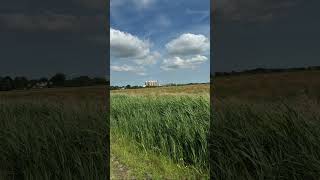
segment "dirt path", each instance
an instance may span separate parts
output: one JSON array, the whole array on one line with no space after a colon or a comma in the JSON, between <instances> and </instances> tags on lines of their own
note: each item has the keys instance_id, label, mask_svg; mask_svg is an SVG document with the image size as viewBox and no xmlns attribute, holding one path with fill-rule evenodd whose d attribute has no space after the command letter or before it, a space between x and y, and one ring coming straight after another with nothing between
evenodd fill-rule
<instances>
[{"instance_id":1,"label":"dirt path","mask_svg":"<svg viewBox=\"0 0 320 180\"><path fill-rule=\"evenodd\" d=\"M125 165L120 162L118 158L117 158L113 155L111 155L111 179L115 180L130 179L136 179L133 177L129 177L129 174L130 170Z\"/></svg>"}]
</instances>

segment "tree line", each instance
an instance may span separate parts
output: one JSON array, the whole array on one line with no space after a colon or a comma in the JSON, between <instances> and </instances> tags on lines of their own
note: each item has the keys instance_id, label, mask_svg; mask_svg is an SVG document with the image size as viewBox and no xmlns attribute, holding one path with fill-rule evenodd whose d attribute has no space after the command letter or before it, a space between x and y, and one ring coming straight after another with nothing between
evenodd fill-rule
<instances>
[{"instance_id":1,"label":"tree line","mask_svg":"<svg viewBox=\"0 0 320 180\"><path fill-rule=\"evenodd\" d=\"M114 90L127 89L136 89L145 88L145 86L134 85L134 86L129 85L125 85L123 86L110 86L110 90ZM181 84L171 83L162 85L162 87L178 86L192 85L205 84L209 84L209 82L207 83L189 83ZM156 88L160 86L156 86L154 87L147 87L150 88Z\"/></svg>"},{"instance_id":2,"label":"tree line","mask_svg":"<svg viewBox=\"0 0 320 180\"><path fill-rule=\"evenodd\" d=\"M251 74L268 73L288 72L302 71L311 70L320 70L320 66L309 66L311 67L307 67L289 68L283 68L273 69L259 68L247 70L241 71L222 72L216 72L215 71L214 76L229 76L234 75ZM212 77L213 77L212 73L211 76Z\"/></svg>"},{"instance_id":3,"label":"tree line","mask_svg":"<svg viewBox=\"0 0 320 180\"><path fill-rule=\"evenodd\" d=\"M61 73L56 74L50 78L42 77L44 78L34 79L29 79L23 76L19 76L14 78L9 77L11 76L0 77L0 91L21 90L23 90L35 88L43 88L64 87L79 87L84 86L103 85L107 85L108 81L104 78L97 77L93 78L91 78L88 76L81 76L70 79L67 79L65 74Z\"/></svg>"},{"instance_id":4,"label":"tree line","mask_svg":"<svg viewBox=\"0 0 320 180\"><path fill-rule=\"evenodd\" d=\"M135 85L137 86L126 85L124 86L110 86L110 90L114 90L125 89L136 89L143 88L143 86L139 86Z\"/></svg>"}]
</instances>

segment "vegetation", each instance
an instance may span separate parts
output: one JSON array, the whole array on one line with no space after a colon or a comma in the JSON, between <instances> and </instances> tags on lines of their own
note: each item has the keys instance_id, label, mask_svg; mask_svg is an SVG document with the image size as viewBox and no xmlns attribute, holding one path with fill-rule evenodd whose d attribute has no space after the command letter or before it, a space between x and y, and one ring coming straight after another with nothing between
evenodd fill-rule
<instances>
[{"instance_id":1,"label":"vegetation","mask_svg":"<svg viewBox=\"0 0 320 180\"><path fill-rule=\"evenodd\" d=\"M320 105L320 75L320 71L312 70L300 71L262 74L234 76L228 76L216 77L214 80L214 95L212 103L213 110L210 129L209 142L210 162L211 170L210 174L213 179L318 179L320 176L320 115L319 111Z\"/></svg>"},{"instance_id":2,"label":"vegetation","mask_svg":"<svg viewBox=\"0 0 320 180\"><path fill-rule=\"evenodd\" d=\"M63 87L77 87L88 86L103 85L107 85L108 83L106 79L104 78L91 78L87 76L81 76L70 79L67 79L65 74L59 73L58 73L49 79L44 77L37 79L33 79L29 80L25 77L21 76L22 77L18 77L12 78L8 76L4 77L0 77L0 91L20 90L24 90L34 88L42 88Z\"/></svg>"},{"instance_id":3,"label":"vegetation","mask_svg":"<svg viewBox=\"0 0 320 180\"><path fill-rule=\"evenodd\" d=\"M194 95L196 94L201 95L205 94L207 95L209 94L210 86L209 84L198 84L194 85L174 86L166 86L156 87L137 89L133 89L115 90L111 91L113 95L114 94L120 94L139 95Z\"/></svg>"},{"instance_id":4,"label":"vegetation","mask_svg":"<svg viewBox=\"0 0 320 180\"><path fill-rule=\"evenodd\" d=\"M111 146L112 154L119 158L129 169L128 174L140 178L152 177L158 179L168 178L175 179L208 177L210 164L210 176L214 179L318 179L320 175L320 70L284 72L261 74L242 74L238 76L219 76L214 79L211 120L209 120L209 84L120 90L113 90L111 98ZM0 92L0 179L108 179L109 151L108 113L106 105L106 88L102 86L76 88L54 88L38 90Z\"/></svg>"},{"instance_id":5,"label":"vegetation","mask_svg":"<svg viewBox=\"0 0 320 180\"><path fill-rule=\"evenodd\" d=\"M210 113L208 92L200 94L186 94L180 91L182 87L174 88L150 88L138 90L134 90L130 93L127 91L113 91L111 97L111 136L112 142L116 142L110 146L116 146L123 139L133 144L134 148L141 152L141 159L145 159L145 154L149 157L164 157L166 161L158 160L156 169L148 169L150 163L145 164L143 170L148 172L152 177L156 177L162 174L161 178L186 177L194 176L195 177L208 177L208 162L207 139ZM123 161L130 165L130 160L132 156L124 156L127 144L118 152L114 152L121 156ZM177 173L168 173L169 168L173 163L177 164L175 169L177 169ZM209 86L203 87L199 85L198 90L203 90L200 92L205 92ZM137 167L131 163L131 168L137 169ZM159 91L163 92L159 96L155 95ZM145 172L137 171L135 175L140 174ZM183 170L178 168L180 166L187 168ZM184 87L192 89L196 87ZM162 164L165 162L170 162L172 163ZM163 167L159 169L159 164Z\"/></svg>"},{"instance_id":6,"label":"vegetation","mask_svg":"<svg viewBox=\"0 0 320 180\"><path fill-rule=\"evenodd\" d=\"M299 72L314 71L318 71L320 70L320 66L311 66L309 67L289 68L284 69L284 68L273 69L259 68L247 70L242 71L222 72L215 72L215 76L217 77L224 76L241 75L259 74L274 73L294 72Z\"/></svg>"},{"instance_id":7,"label":"vegetation","mask_svg":"<svg viewBox=\"0 0 320 180\"><path fill-rule=\"evenodd\" d=\"M312 104L315 102L301 102L297 104L290 102L257 103L251 104L249 103L243 104L239 102L226 101L222 104L217 103L217 106L212 123L210 138L210 143L211 176L215 179L317 179L320 175L320 115L319 110L320 104ZM301 107L300 103L306 103L307 107Z\"/></svg>"},{"instance_id":8,"label":"vegetation","mask_svg":"<svg viewBox=\"0 0 320 180\"><path fill-rule=\"evenodd\" d=\"M91 88L83 88L67 89L63 88L64 90L55 89L34 91L8 92L0 92L0 179L89 179L108 179L109 171L109 142L108 122L106 118L108 115L105 104L105 100L102 92L105 93L105 88L100 88L94 90ZM96 93L95 98L89 96Z\"/></svg>"},{"instance_id":9,"label":"vegetation","mask_svg":"<svg viewBox=\"0 0 320 180\"><path fill-rule=\"evenodd\" d=\"M198 170L191 166L185 166L181 164L178 164L169 158L165 155L163 155L149 151L147 151L142 148L137 146L135 142L129 139L124 136L116 136L114 133L111 137L111 179L163 179L184 179L194 177L193 179L206 179L202 177L208 177L208 174L201 174Z\"/></svg>"},{"instance_id":10,"label":"vegetation","mask_svg":"<svg viewBox=\"0 0 320 180\"><path fill-rule=\"evenodd\" d=\"M179 86L186 87L184 86L194 85L196 86L209 84L209 82L207 83L195 83L179 84L173 83L165 84L160 86L156 86L146 87L137 85L131 86L132 85L120 86L110 86L110 90L118 90L122 89L120 90L127 89L134 89L149 88L153 88L168 87L173 88L175 86Z\"/></svg>"}]
</instances>

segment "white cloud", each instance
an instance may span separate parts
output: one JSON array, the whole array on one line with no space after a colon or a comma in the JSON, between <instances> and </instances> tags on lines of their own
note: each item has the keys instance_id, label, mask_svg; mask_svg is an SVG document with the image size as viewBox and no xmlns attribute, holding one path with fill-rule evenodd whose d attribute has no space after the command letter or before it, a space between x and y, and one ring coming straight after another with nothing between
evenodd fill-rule
<instances>
[{"instance_id":1,"label":"white cloud","mask_svg":"<svg viewBox=\"0 0 320 180\"><path fill-rule=\"evenodd\" d=\"M111 28L110 31L110 48L111 56L113 56L119 58L140 58L145 56L149 54L150 50L150 43L147 41L140 40L138 37L134 36L129 33L124 32Z\"/></svg>"},{"instance_id":2,"label":"white cloud","mask_svg":"<svg viewBox=\"0 0 320 180\"><path fill-rule=\"evenodd\" d=\"M124 32L111 28L110 31L110 47L111 57L117 59L124 59L129 61L133 61L135 63L140 65L144 65L155 64L158 58L159 59L160 58L160 54L156 51L154 52L150 50L151 46L150 42L146 40L142 40L135 36L129 33Z\"/></svg>"},{"instance_id":3,"label":"white cloud","mask_svg":"<svg viewBox=\"0 0 320 180\"><path fill-rule=\"evenodd\" d=\"M152 52L148 54L149 55L142 57L144 58L140 58L134 59L134 61L135 63L141 65L146 65L155 64L157 60L161 57L161 54L155 51L156 52Z\"/></svg>"},{"instance_id":4,"label":"white cloud","mask_svg":"<svg viewBox=\"0 0 320 180\"><path fill-rule=\"evenodd\" d=\"M193 69L195 68L202 63L208 60L209 59L205 56L199 55L195 55L195 56L188 58L183 58L176 56L165 59L164 60L161 66L161 69L168 71L169 70L182 69L186 69L190 68Z\"/></svg>"},{"instance_id":5,"label":"white cloud","mask_svg":"<svg viewBox=\"0 0 320 180\"><path fill-rule=\"evenodd\" d=\"M142 8L147 8L151 6L156 0L111 0L110 3L110 5L112 8L117 7L124 6L124 5L128 6L129 5L133 5L137 8L141 9Z\"/></svg>"},{"instance_id":6,"label":"white cloud","mask_svg":"<svg viewBox=\"0 0 320 180\"><path fill-rule=\"evenodd\" d=\"M210 43L209 39L205 36L201 34L195 34L188 33L180 35L178 38L172 40L168 43L165 46L168 53L168 58L164 59L162 63L160 69L168 71L168 70L185 69L192 69L196 68L201 64L208 60L208 59L204 54L208 54L210 47Z\"/></svg>"},{"instance_id":7,"label":"white cloud","mask_svg":"<svg viewBox=\"0 0 320 180\"><path fill-rule=\"evenodd\" d=\"M155 64L156 62L161 56L157 51L151 51L150 49L152 45L148 40L143 40L138 37L126 32L122 32L122 31L111 28L110 31L110 45L111 63L115 63L119 64L124 62L128 62L133 63L139 66L130 66L125 64L121 65L112 65L110 70L117 72L132 72L141 75L146 75L144 66L149 65Z\"/></svg>"},{"instance_id":8,"label":"white cloud","mask_svg":"<svg viewBox=\"0 0 320 180\"><path fill-rule=\"evenodd\" d=\"M182 35L166 44L165 46L169 54L175 56L184 56L204 53L210 49L210 42L208 38L201 34L195 35L197 34L185 33L187 34L182 34Z\"/></svg>"},{"instance_id":9,"label":"white cloud","mask_svg":"<svg viewBox=\"0 0 320 180\"><path fill-rule=\"evenodd\" d=\"M112 71L119 72L130 72L140 75L145 75L145 71L144 73L145 69L143 67L139 66L132 66L124 64L125 65L111 65L111 67L110 67Z\"/></svg>"}]
</instances>

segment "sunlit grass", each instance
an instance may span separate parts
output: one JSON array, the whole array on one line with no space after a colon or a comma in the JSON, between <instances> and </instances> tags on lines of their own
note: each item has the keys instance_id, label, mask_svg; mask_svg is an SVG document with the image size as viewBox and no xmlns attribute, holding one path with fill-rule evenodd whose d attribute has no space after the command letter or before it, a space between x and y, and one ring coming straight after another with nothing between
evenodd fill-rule
<instances>
[{"instance_id":1,"label":"sunlit grass","mask_svg":"<svg viewBox=\"0 0 320 180\"><path fill-rule=\"evenodd\" d=\"M181 95L164 95L160 96L146 95L135 95L113 94L111 97L111 131L117 135L121 135L134 142L136 146L145 151L163 155L173 160L173 162L180 164L191 165L197 168L205 174L208 170L208 160L207 137L209 126L210 114L209 99L209 95L195 95L191 96Z\"/></svg>"}]
</instances>

